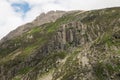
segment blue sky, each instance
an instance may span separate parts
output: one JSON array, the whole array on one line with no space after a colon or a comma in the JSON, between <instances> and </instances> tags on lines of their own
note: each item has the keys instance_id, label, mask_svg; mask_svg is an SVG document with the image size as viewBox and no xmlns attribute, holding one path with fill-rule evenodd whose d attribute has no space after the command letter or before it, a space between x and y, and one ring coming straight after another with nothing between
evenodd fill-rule
<instances>
[{"instance_id":1,"label":"blue sky","mask_svg":"<svg viewBox=\"0 0 120 80\"><path fill-rule=\"evenodd\" d=\"M16 3L12 3L11 5L14 9L15 12L21 13L22 12L24 14L28 12L31 8L29 4L30 3L25 2L19 3L20 2Z\"/></svg>"},{"instance_id":2,"label":"blue sky","mask_svg":"<svg viewBox=\"0 0 120 80\"><path fill-rule=\"evenodd\" d=\"M47 12L51 10L66 10L64 11L73 10L89 10L105 8L110 7L120 7L120 0L0 0L0 31L1 29L0 34L0 39L11 31L18 27L19 26L25 24L25 23L33 21L35 18L43 12Z\"/></svg>"}]
</instances>

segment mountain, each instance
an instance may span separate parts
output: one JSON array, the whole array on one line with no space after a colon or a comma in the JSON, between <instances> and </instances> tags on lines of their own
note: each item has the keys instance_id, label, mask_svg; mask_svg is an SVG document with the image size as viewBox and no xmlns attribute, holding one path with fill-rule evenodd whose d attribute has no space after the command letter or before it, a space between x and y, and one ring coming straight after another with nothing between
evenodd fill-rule
<instances>
[{"instance_id":1,"label":"mountain","mask_svg":"<svg viewBox=\"0 0 120 80\"><path fill-rule=\"evenodd\" d=\"M28 31L32 28L35 27L39 26L46 23L53 22L57 19L61 17L61 16L67 12L64 11L51 11L47 13L45 13L47 14L43 13L34 20L33 22L25 24L25 25L20 26L16 29L12 31L0 41L0 43L4 42L4 41L8 40L17 36L19 36Z\"/></svg>"},{"instance_id":2,"label":"mountain","mask_svg":"<svg viewBox=\"0 0 120 80\"><path fill-rule=\"evenodd\" d=\"M97 10L85 11L72 11L66 12L62 11L54 12L48 12L45 16L45 14L41 14L37 19L30 23L24 25L18 28L10 33L4 38L2 40L0 46L0 80L120 80L120 13L120 7L116 7L112 8L109 8ZM54 18L54 13L58 16ZM47 19L46 21L46 16L47 15ZM12 37L8 36L11 35Z\"/></svg>"}]
</instances>

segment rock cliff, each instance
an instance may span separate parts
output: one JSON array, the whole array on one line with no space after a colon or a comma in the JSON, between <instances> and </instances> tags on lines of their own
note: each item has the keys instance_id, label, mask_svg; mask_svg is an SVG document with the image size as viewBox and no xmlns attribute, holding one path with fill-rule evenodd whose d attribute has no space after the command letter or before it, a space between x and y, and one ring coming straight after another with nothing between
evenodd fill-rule
<instances>
[{"instance_id":1,"label":"rock cliff","mask_svg":"<svg viewBox=\"0 0 120 80\"><path fill-rule=\"evenodd\" d=\"M120 62L119 64L120 58L120 12L119 7L115 7L117 8L111 8L98 10L88 11L80 12L82 11L75 11L69 12L69 15L67 12L62 15L59 18L55 19L51 22L44 24L40 24L36 22L37 27L32 27L28 30L24 32L24 34L21 33L22 36L17 35L16 37L10 39L5 41L0 44L0 80L120 80ZM46 14L41 14L44 15Z\"/></svg>"}]
</instances>

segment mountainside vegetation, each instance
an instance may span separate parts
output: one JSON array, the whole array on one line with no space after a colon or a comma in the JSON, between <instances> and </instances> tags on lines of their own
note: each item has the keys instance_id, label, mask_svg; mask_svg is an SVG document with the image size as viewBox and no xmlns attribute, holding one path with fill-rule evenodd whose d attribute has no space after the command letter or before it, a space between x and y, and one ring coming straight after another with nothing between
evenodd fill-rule
<instances>
[{"instance_id":1,"label":"mountainside vegetation","mask_svg":"<svg viewBox=\"0 0 120 80\"><path fill-rule=\"evenodd\" d=\"M42 24L36 26L32 26L29 30L26 31L21 33L21 35L15 36L7 40L1 42L0 45L0 80L120 80L120 7L116 7L114 8L110 8L97 10L87 11L73 11L67 12L58 17L54 21ZM35 24L37 23L32 23Z\"/></svg>"}]
</instances>

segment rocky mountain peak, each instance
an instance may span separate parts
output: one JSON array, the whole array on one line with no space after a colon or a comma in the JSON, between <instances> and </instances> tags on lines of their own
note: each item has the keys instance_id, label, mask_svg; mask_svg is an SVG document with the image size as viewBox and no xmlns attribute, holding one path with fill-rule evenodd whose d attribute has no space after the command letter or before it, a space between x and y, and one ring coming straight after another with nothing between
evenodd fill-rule
<instances>
[{"instance_id":1,"label":"rocky mountain peak","mask_svg":"<svg viewBox=\"0 0 120 80\"><path fill-rule=\"evenodd\" d=\"M33 21L29 23L25 24L21 26L20 26L14 30L12 31L2 39L1 39L0 43L4 42L5 41L9 40L13 38L21 35L26 32L30 29L34 27L39 26L43 24L52 22L57 21L55 20L59 18L67 12L63 11L50 11L47 13L41 13L40 16L36 17L37 18Z\"/></svg>"}]
</instances>

